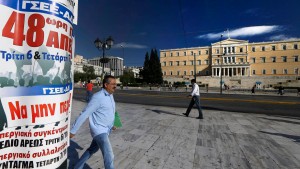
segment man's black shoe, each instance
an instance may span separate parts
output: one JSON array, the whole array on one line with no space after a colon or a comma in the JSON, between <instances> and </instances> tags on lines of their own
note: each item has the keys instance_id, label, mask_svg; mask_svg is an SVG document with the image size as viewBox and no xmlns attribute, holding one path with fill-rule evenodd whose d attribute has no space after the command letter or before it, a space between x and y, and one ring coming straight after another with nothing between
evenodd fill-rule
<instances>
[{"instance_id":1,"label":"man's black shoe","mask_svg":"<svg viewBox=\"0 0 300 169\"><path fill-rule=\"evenodd\" d=\"M197 119L203 119L203 117L197 117Z\"/></svg>"},{"instance_id":2,"label":"man's black shoe","mask_svg":"<svg viewBox=\"0 0 300 169\"><path fill-rule=\"evenodd\" d=\"M188 114L184 113L181 114L186 115L184 116L188 117Z\"/></svg>"}]
</instances>

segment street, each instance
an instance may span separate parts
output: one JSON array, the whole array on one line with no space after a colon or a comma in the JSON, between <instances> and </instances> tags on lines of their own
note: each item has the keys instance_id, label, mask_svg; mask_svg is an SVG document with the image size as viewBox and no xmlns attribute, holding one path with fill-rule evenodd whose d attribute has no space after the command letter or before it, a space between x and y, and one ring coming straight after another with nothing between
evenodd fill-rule
<instances>
[{"instance_id":1,"label":"street","mask_svg":"<svg viewBox=\"0 0 300 169\"><path fill-rule=\"evenodd\" d=\"M289 116L300 117L300 97L282 96L259 95L241 94L223 94L221 95L217 93L201 93L201 105L204 110L213 110L226 111L248 113L252 113L272 115ZM191 100L186 96L190 93L186 92L167 92L139 90L118 90L114 93L114 97L116 102L148 105L159 106L163 106L186 108ZM86 94L84 88L74 88L74 99L85 99ZM96 88L95 87L94 92L100 89Z\"/></svg>"}]
</instances>

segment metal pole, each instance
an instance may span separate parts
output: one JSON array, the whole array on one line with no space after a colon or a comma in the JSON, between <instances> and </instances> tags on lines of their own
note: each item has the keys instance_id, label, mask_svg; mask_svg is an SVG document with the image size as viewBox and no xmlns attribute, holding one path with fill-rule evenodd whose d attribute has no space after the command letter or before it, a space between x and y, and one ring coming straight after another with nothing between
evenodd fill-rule
<instances>
[{"instance_id":1,"label":"metal pole","mask_svg":"<svg viewBox=\"0 0 300 169\"><path fill-rule=\"evenodd\" d=\"M194 52L194 78L196 82L196 54Z\"/></svg>"},{"instance_id":2,"label":"metal pole","mask_svg":"<svg viewBox=\"0 0 300 169\"><path fill-rule=\"evenodd\" d=\"M124 62L123 65L120 59L121 71L120 75L123 75L123 66ZM124 61L124 46L122 45L121 44L123 54L122 52L123 63Z\"/></svg>"},{"instance_id":3,"label":"metal pole","mask_svg":"<svg viewBox=\"0 0 300 169\"><path fill-rule=\"evenodd\" d=\"M222 94L222 68L223 60L221 52L221 43L223 35L224 34L221 34L220 41L220 52L219 50L220 58L220 94Z\"/></svg>"},{"instance_id":4,"label":"metal pole","mask_svg":"<svg viewBox=\"0 0 300 169\"><path fill-rule=\"evenodd\" d=\"M105 44L103 44L102 48L103 52L102 61L102 81L104 77L104 63L105 49Z\"/></svg>"},{"instance_id":5,"label":"metal pole","mask_svg":"<svg viewBox=\"0 0 300 169\"><path fill-rule=\"evenodd\" d=\"M111 58L109 59L110 65L110 74L111 76L112 68Z\"/></svg>"}]
</instances>

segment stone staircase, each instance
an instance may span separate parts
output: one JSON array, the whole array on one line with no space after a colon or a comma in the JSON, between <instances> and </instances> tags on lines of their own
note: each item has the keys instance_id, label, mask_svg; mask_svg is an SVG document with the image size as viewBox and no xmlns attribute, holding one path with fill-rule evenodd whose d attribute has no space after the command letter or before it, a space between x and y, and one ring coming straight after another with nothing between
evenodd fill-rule
<instances>
[{"instance_id":1,"label":"stone staircase","mask_svg":"<svg viewBox=\"0 0 300 169\"><path fill-rule=\"evenodd\" d=\"M280 86L282 86L287 89L289 88L292 89L300 88L300 79L297 78L296 80L286 80L286 82L280 82L276 84L274 84L274 88L276 88Z\"/></svg>"}]
</instances>

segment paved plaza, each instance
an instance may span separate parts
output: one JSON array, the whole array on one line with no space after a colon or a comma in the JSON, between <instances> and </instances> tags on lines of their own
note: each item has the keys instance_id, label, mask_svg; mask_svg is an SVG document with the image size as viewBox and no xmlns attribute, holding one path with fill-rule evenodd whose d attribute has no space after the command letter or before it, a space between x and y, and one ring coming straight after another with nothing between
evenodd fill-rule
<instances>
[{"instance_id":1,"label":"paved plaza","mask_svg":"<svg viewBox=\"0 0 300 169\"><path fill-rule=\"evenodd\" d=\"M190 113L191 117L186 117L181 114L187 109L183 108L164 107L116 103L117 109L122 119L123 127L111 133L110 138L113 148L115 156L115 168L118 169L300 169L300 119L291 117L268 116L259 114L250 114L231 112L227 112L216 110L203 110L205 119L201 120L195 119L198 115L195 108ZM92 139L89 130L88 119L78 132L76 136L70 141L70 146L68 150L68 156L69 168L71 168L90 144ZM100 169L104 168L101 152L99 151L90 158L85 168ZM86 104L84 101L73 99L71 123L72 124Z\"/></svg>"}]
</instances>

